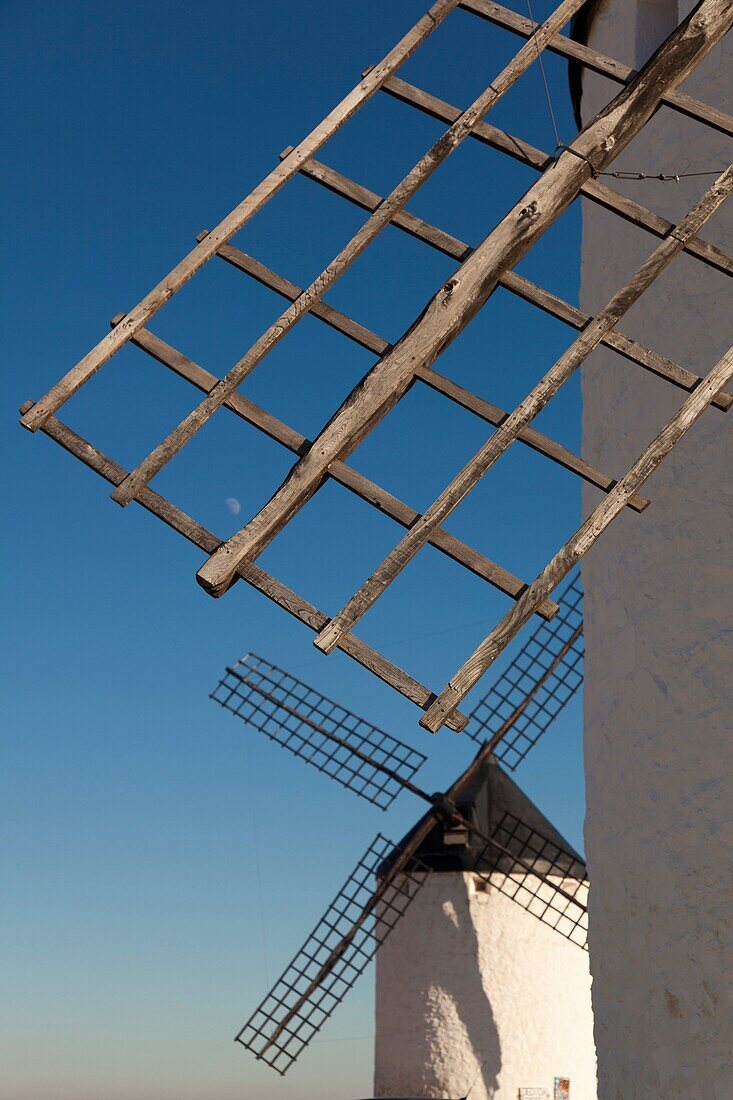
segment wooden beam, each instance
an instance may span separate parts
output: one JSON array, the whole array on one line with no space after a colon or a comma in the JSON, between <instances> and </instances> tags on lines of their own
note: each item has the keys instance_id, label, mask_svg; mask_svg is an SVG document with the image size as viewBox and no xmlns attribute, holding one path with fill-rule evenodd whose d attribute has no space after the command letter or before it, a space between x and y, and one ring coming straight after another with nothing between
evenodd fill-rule
<instances>
[{"instance_id":1,"label":"wooden beam","mask_svg":"<svg viewBox=\"0 0 733 1100\"><path fill-rule=\"evenodd\" d=\"M232 238L280 189L378 90L385 79L405 62L457 5L458 0L437 0L429 10L388 53L293 151L287 161L277 165L223 221L155 286L115 329L109 333L39 401L21 417L21 424L32 431L37 430L48 416L54 413L128 341L216 252L218 247Z\"/></svg>"},{"instance_id":2,"label":"wooden beam","mask_svg":"<svg viewBox=\"0 0 733 1100\"><path fill-rule=\"evenodd\" d=\"M603 336L603 343L634 363L690 393L702 381L698 375L615 330ZM590 315L512 271L507 271L499 278L499 285L579 331L590 321ZM445 254L460 260L467 258L473 251L472 247L459 239L404 210L391 222L394 226ZM320 162L313 160L303 170L304 175L356 205L374 208L382 201L380 196ZM728 411L733 405L733 394L719 394L714 405L722 411ZM733 260L730 260L730 274L733 275ZM669 221L666 232L674 227Z\"/></svg>"},{"instance_id":3,"label":"wooden beam","mask_svg":"<svg viewBox=\"0 0 733 1100\"><path fill-rule=\"evenodd\" d=\"M420 159L320 274L261 336L210 393L128 476L111 494L113 500L124 507L211 418L229 396L286 334L345 272L454 150L468 137L473 127L516 82L535 60L546 43L572 16L585 0L564 0L500 73Z\"/></svg>"},{"instance_id":4,"label":"wooden beam","mask_svg":"<svg viewBox=\"0 0 733 1100\"><path fill-rule=\"evenodd\" d=\"M672 223L649 210L629 197L620 194L597 179L589 179L581 186L581 195L635 225L662 239L670 230ZM554 161L551 155L514 136L484 122L477 125L471 135L474 139L542 172ZM460 113L459 109L398 78L394 77L387 80L381 89L392 97L440 121L449 122ZM703 239L694 236L686 245L686 251L697 259L725 274L733 275L733 257ZM309 169L310 165L317 170L313 161L304 167L304 174L317 178Z\"/></svg>"},{"instance_id":5,"label":"wooden beam","mask_svg":"<svg viewBox=\"0 0 733 1100\"><path fill-rule=\"evenodd\" d=\"M552 559L521 599L502 619L451 680L419 723L432 732L436 732L522 626L530 618L535 601L546 598L593 545L622 509L629 494L638 490L711 402L714 395L733 379L733 348L730 348L642 454L610 494L602 501L574 535Z\"/></svg>"},{"instance_id":6,"label":"wooden beam","mask_svg":"<svg viewBox=\"0 0 733 1100\"><path fill-rule=\"evenodd\" d=\"M437 530L430 541L439 550L513 599L517 599L526 588L526 583L448 532ZM344 463L334 463L328 475L360 498L408 529L419 517L419 513L401 500ZM219 382L217 377L148 330L141 328L131 340L134 345L206 394ZM224 405L242 419L297 455L304 453L312 445L310 440L241 394L233 394ZM538 614L547 621L553 619L558 610L557 604L550 600L541 605ZM111 320L113 325L119 322L125 314L119 314ZM257 270L263 269L263 265L258 265Z\"/></svg>"},{"instance_id":7,"label":"wooden beam","mask_svg":"<svg viewBox=\"0 0 733 1100\"><path fill-rule=\"evenodd\" d=\"M628 84L636 72L628 66L603 54L580 42L558 35L547 45L550 51L577 62L617 83ZM678 91L672 91L662 96L662 103L680 113L703 123L729 136L733 136L733 117L725 112ZM533 21L489 0L462 0L460 7L481 17L494 25L501 27L525 38L530 37L536 25Z\"/></svg>"},{"instance_id":8,"label":"wooden beam","mask_svg":"<svg viewBox=\"0 0 733 1100\"><path fill-rule=\"evenodd\" d=\"M343 648L345 653L383 681L422 709L426 709L434 696L427 688L366 644L352 637ZM310 603L255 565L247 565L237 572L239 577L312 630L318 631L328 618ZM54 440L68 452L111 484L118 484L127 475L125 470L55 417L48 417L40 430ZM147 488L140 495L137 502L146 510L205 552L210 554L222 541L166 499ZM468 718L459 714L445 724L458 733L465 728ZM34 406L30 400L21 405L21 415Z\"/></svg>"},{"instance_id":9,"label":"wooden beam","mask_svg":"<svg viewBox=\"0 0 733 1100\"><path fill-rule=\"evenodd\" d=\"M417 367L430 366L476 314L494 290L503 274L517 263L570 204L591 174L606 167L629 143L659 106L661 94L678 86L715 45L733 22L733 6L726 0L703 0L656 52L630 84L602 110L499 223L438 292L404 336L359 383L260 513L216 551L198 572L197 580L211 595L220 596L232 581L239 563L254 559L322 485L331 462L345 458L400 399L412 383Z\"/></svg>"},{"instance_id":10,"label":"wooden beam","mask_svg":"<svg viewBox=\"0 0 733 1100\"><path fill-rule=\"evenodd\" d=\"M680 223L618 291L497 430L447 486L391 552L317 637L314 643L321 651L329 653L376 601L424 545L433 527L444 522L498 459L515 441L519 432L543 409L600 343L604 332L610 331L681 251L685 240L712 216L733 190L733 165L717 180Z\"/></svg>"},{"instance_id":11,"label":"wooden beam","mask_svg":"<svg viewBox=\"0 0 733 1100\"><path fill-rule=\"evenodd\" d=\"M550 438L532 428L528 428L520 433L519 440L604 491L609 491L617 482L612 478ZM508 414L498 407L486 401L439 373L433 368L425 367L417 371L416 378L494 426L499 426ZM292 300L300 294L300 288L233 246L227 244L221 251L222 258L232 265L283 296ZM383 354L390 346L388 342L339 311L321 303L310 312L338 331L378 354ZM646 497L636 496L628 502L631 510L642 512L650 503ZM296 453L303 453L310 444L304 440ZM585 320L574 327L582 328L589 318L577 311ZM336 463L329 470L330 476L342 464ZM508 594L515 595L500 585L496 585ZM416 512L410 522L418 516Z\"/></svg>"}]
</instances>

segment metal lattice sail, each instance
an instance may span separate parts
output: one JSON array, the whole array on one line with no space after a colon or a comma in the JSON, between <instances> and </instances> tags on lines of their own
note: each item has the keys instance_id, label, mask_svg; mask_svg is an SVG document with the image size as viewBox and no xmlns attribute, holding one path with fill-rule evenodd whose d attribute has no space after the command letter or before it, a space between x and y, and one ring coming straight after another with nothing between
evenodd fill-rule
<instances>
[{"instance_id":1,"label":"metal lattice sail","mask_svg":"<svg viewBox=\"0 0 733 1100\"><path fill-rule=\"evenodd\" d=\"M551 623L542 623L534 630L510 665L497 679L472 712L465 732L476 741L496 740L495 755L504 765L514 770L582 686L584 650L583 642L582 591L579 578L577 574L567 585L558 599L559 611Z\"/></svg>"}]
</instances>

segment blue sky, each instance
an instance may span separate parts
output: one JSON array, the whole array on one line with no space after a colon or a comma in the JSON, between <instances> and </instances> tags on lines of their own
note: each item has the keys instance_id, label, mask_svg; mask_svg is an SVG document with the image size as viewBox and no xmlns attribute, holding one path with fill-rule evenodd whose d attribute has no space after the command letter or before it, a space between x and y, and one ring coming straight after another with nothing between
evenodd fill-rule
<instances>
[{"instance_id":1,"label":"blue sky","mask_svg":"<svg viewBox=\"0 0 733 1100\"><path fill-rule=\"evenodd\" d=\"M472 744L444 729L434 740L417 727L418 711L344 657L317 655L308 631L241 584L220 601L209 600L193 581L202 555L134 505L123 511L108 500L109 488L50 441L17 428L15 410L26 397L38 397L105 333L110 316L128 308L271 168L281 148L298 141L423 12L423 3L260 3L5 2L3 73L4 343L5 582L3 804L2 1100L226 1100L256 1093L263 1100L370 1094L373 977L369 974L284 1081L230 1041L378 830L398 839L421 809L405 795L383 815L260 740L207 699L223 666L252 648L431 755L420 779L429 790L444 787L472 756ZM439 688L507 607L507 599L428 549L360 625L359 634L424 681ZM451 519L448 528L528 580L578 523L580 489L574 478L525 448L515 447ZM400 537L400 529L336 486L329 484L262 558L263 567L332 613ZM287 452L222 412L156 480L154 487L223 537L260 508L291 465ZM488 427L426 389L415 389L354 455L354 465L421 509L488 435ZM62 418L124 465L135 464L194 405L195 393L135 348L126 348L63 411ZM495 403L510 408L571 339L570 331L500 291L443 357L439 368ZM313 434L372 361L370 354L307 317L248 381L243 391L303 432ZM281 309L279 298L214 260L149 326L212 371L223 373ZM389 229L326 298L391 341L397 338L456 264ZM295 179L235 242L296 282L316 275L359 224L364 215L305 179ZM475 143L466 143L410 204L410 209L472 243L480 240L534 177L532 172ZM379 95L318 156L378 192L390 188L440 133L439 124ZM465 105L496 75L519 41L463 12L455 12L400 74L458 105ZM516 777L574 845L583 846L579 701L575 702ZM578 293L579 215L573 208L517 269L575 303ZM536 66L491 114L493 122L549 150L554 142ZM576 450L579 442L579 395L573 383L537 424ZM562 63L548 57L548 75L564 138L574 133ZM226 509L230 496L242 504L238 519Z\"/></svg>"}]
</instances>

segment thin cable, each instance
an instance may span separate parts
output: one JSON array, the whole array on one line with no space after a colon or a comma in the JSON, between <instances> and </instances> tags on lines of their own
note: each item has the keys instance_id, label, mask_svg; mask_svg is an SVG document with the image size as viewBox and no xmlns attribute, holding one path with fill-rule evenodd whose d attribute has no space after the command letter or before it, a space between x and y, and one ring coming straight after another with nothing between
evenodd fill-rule
<instances>
[{"instance_id":1,"label":"thin cable","mask_svg":"<svg viewBox=\"0 0 733 1100\"><path fill-rule=\"evenodd\" d=\"M720 175L726 169L722 169L715 171L706 171L682 172L670 174L660 173L649 173L628 171L622 170L602 172L597 172L595 176L602 176L611 177L622 180L642 180L651 179L664 182L678 182L683 178L714 176Z\"/></svg>"},{"instance_id":2,"label":"thin cable","mask_svg":"<svg viewBox=\"0 0 733 1100\"><path fill-rule=\"evenodd\" d=\"M468 1100L468 1099L480 1076L488 1059L485 1058L481 1063L468 1090L465 1095L464 1100Z\"/></svg>"},{"instance_id":3,"label":"thin cable","mask_svg":"<svg viewBox=\"0 0 733 1100\"><path fill-rule=\"evenodd\" d=\"M368 1035L345 1037L341 1037L321 1039L314 1039L313 1044L350 1042L374 1040L375 1036L376 1035L372 1034Z\"/></svg>"},{"instance_id":4,"label":"thin cable","mask_svg":"<svg viewBox=\"0 0 733 1100\"><path fill-rule=\"evenodd\" d=\"M255 808L255 796L253 774L253 769L251 765L251 750L248 739L244 738L245 749L244 753L246 774L246 782L249 789L248 805L250 809L251 829L251 835L254 842L253 846L256 880L256 893L262 948L262 952L266 983L270 985L270 972L267 927L265 919L262 870L260 858L260 839Z\"/></svg>"},{"instance_id":5,"label":"thin cable","mask_svg":"<svg viewBox=\"0 0 733 1100\"><path fill-rule=\"evenodd\" d=\"M537 57L540 69L545 92L548 110L555 137L556 149L560 148L562 144L558 128L554 111L547 78L543 62L542 52L536 42ZM531 4L531 0L527 0L527 8L530 19L534 25L536 22L533 15ZM535 37L537 26L532 36Z\"/></svg>"},{"instance_id":6,"label":"thin cable","mask_svg":"<svg viewBox=\"0 0 733 1100\"><path fill-rule=\"evenodd\" d=\"M381 650L392 648L412 642L466 629L473 626L482 625L490 621L487 617L477 619L437 630L381 642L372 643ZM291 672L305 668L323 664L322 657L288 667ZM342 652L334 652L330 659L347 656Z\"/></svg>"},{"instance_id":7,"label":"thin cable","mask_svg":"<svg viewBox=\"0 0 733 1100\"><path fill-rule=\"evenodd\" d=\"M596 170L589 157L585 154L559 140L555 150L554 162L562 151L566 151L586 161L590 167L593 178L608 177L629 181L652 180L679 183L681 179L697 177L718 176L727 169L703 171L668 173L649 173L623 170L601 171Z\"/></svg>"},{"instance_id":8,"label":"thin cable","mask_svg":"<svg viewBox=\"0 0 733 1100\"><path fill-rule=\"evenodd\" d=\"M555 140L554 160L563 151L568 151L575 154L588 162L592 170L593 178L604 177L611 177L616 179L632 181L653 180L664 182L674 182L679 183L681 179L686 178L717 176L721 174L725 169L710 171L701 171L666 173L650 173L620 170L603 172L596 170L586 155L565 144L561 139L554 109L548 81L543 61L542 52L536 43L537 57L542 78L547 106ZM534 18L531 4L531 0L526 0L529 17L535 28L532 37L534 38L539 25Z\"/></svg>"}]
</instances>

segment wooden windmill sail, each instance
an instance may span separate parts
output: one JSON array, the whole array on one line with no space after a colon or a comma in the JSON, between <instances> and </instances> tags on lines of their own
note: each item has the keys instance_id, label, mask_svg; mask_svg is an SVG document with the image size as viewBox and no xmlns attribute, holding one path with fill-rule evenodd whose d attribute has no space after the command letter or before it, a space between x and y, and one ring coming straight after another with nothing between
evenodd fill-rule
<instances>
[{"instance_id":1,"label":"wooden windmill sail","mask_svg":"<svg viewBox=\"0 0 733 1100\"><path fill-rule=\"evenodd\" d=\"M514 723L505 720L502 731L484 742L472 762L444 793L430 794L416 785L413 778L426 757L262 658L250 653L226 671L211 697L223 707L301 759L385 811L402 789L420 798L429 808L398 846L380 834L373 841L320 921L273 987L237 1035L237 1040L281 1074L287 1071L337 1007L414 900L436 864L435 852L449 845L449 861L505 895L560 935L583 949L587 947L587 870L581 857L573 851L496 762L495 754Z\"/></svg>"},{"instance_id":2,"label":"wooden windmill sail","mask_svg":"<svg viewBox=\"0 0 733 1100\"><path fill-rule=\"evenodd\" d=\"M733 400L724 388L733 375L733 349L702 378L618 331L617 325L658 275L682 252L730 276L733 260L698 234L733 188L733 170L725 171L676 226L614 190L599 178L658 109L670 109L732 135L731 117L677 90L733 24L733 8L727 0L703 0L637 72L559 34L584 0L564 0L541 26L486 0L439 0L318 126L212 231L200 235L196 246L134 309L116 318L113 329L40 400L22 405L22 424L32 431L42 430L114 485L113 498L123 506L134 500L190 539L208 556L197 574L201 585L215 597L241 578L313 628L320 651L343 650L426 711L420 724L434 732L444 724L462 729L461 702L509 641L535 613L550 619L557 609L550 594L625 507L641 512L647 503L637 491L708 405L728 410ZM353 631L359 620L423 547L430 544L500 590L513 602L508 611L442 690L434 691L360 641ZM503 453L518 440L601 488L608 495L531 584L447 532L442 524ZM623 477L596 469L531 426L537 415L600 343L612 348L639 367L689 394L679 409ZM255 560L331 477L407 529L395 547L340 610L323 613L259 568ZM223 542L148 487L151 480L222 407L274 438L298 457L275 496L231 538ZM346 464L351 453L414 384L424 383L495 426L495 432L422 514ZM56 419L60 408L129 341L203 391L204 398L131 472L123 469ZM434 367L442 352L468 324L499 285L578 330L577 339L510 414L443 377ZM514 267L579 195L602 206L660 240L642 266L593 318L513 272ZM312 442L237 391L242 382L307 312L376 353L378 359ZM291 301L286 309L220 380L147 328L152 318L210 259L217 255ZM360 229L309 286L302 289L231 245L231 239L288 181L301 172L370 212ZM394 345L322 301L324 294L389 224L456 259L459 266ZM622 89L570 144L549 155L491 126L484 117L547 47L613 79ZM405 208L411 197L461 143L469 138L487 144L536 169L541 175L482 241L473 246L414 216ZM382 198L313 159L330 137L380 89L449 124L447 130L388 195ZM459 6L528 40L471 105L461 110L399 80L396 71Z\"/></svg>"}]
</instances>

